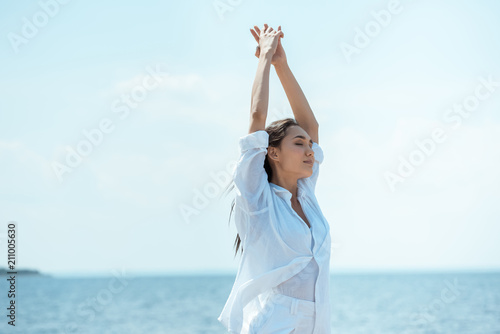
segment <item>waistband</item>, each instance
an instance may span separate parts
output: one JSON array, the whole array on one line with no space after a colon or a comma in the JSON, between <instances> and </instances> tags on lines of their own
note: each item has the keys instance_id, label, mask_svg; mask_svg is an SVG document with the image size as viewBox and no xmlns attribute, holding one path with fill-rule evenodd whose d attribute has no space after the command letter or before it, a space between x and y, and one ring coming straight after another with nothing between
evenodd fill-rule
<instances>
[{"instance_id":1,"label":"waistband","mask_svg":"<svg viewBox=\"0 0 500 334\"><path fill-rule=\"evenodd\" d=\"M286 306L290 310L290 314L296 314L299 312L304 315L315 316L315 302L303 299L296 298L282 294L273 289L273 293L270 297L271 300L277 302L282 305Z\"/></svg>"}]
</instances>

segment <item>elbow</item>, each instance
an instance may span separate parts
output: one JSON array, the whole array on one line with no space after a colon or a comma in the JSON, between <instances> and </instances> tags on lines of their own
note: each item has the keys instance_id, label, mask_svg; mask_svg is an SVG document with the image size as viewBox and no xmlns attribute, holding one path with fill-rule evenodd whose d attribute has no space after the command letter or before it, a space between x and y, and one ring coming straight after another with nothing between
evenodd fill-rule
<instances>
[{"instance_id":1,"label":"elbow","mask_svg":"<svg viewBox=\"0 0 500 334\"><path fill-rule=\"evenodd\" d=\"M318 132L319 126L319 124L316 120L315 122L309 123L308 124L303 126L304 130L309 133Z\"/></svg>"},{"instance_id":2,"label":"elbow","mask_svg":"<svg viewBox=\"0 0 500 334\"><path fill-rule=\"evenodd\" d=\"M262 111L258 110L251 110L250 114L250 118L253 120L260 121L264 120L265 121L267 117L267 112Z\"/></svg>"}]
</instances>

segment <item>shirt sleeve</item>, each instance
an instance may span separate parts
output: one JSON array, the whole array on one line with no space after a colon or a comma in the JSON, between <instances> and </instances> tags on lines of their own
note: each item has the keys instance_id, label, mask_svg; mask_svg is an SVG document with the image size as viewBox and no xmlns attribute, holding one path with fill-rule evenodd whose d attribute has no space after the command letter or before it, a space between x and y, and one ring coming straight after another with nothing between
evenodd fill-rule
<instances>
[{"instance_id":1,"label":"shirt sleeve","mask_svg":"<svg viewBox=\"0 0 500 334\"><path fill-rule=\"evenodd\" d=\"M318 143L314 142L313 143L312 148L314 152L314 156L315 160L313 166L313 172L311 176L307 178L302 179L304 183L309 189L310 191L314 193L319 173L319 167L320 165L323 161L324 157L322 148L320 147Z\"/></svg>"},{"instance_id":2,"label":"shirt sleeve","mask_svg":"<svg viewBox=\"0 0 500 334\"><path fill-rule=\"evenodd\" d=\"M251 214L267 208L264 196L265 189L269 186L267 173L264 167L264 163L267 153L267 149L269 141L269 134L264 130L259 130L239 138L240 156L233 173L234 184L237 190L236 199L244 211Z\"/></svg>"}]
</instances>

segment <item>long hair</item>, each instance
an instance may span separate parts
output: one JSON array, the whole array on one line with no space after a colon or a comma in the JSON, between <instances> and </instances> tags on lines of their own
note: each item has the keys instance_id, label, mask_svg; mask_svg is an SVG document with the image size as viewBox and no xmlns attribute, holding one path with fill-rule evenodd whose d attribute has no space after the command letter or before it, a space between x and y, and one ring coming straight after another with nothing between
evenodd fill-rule
<instances>
[{"instance_id":1,"label":"long hair","mask_svg":"<svg viewBox=\"0 0 500 334\"><path fill-rule=\"evenodd\" d=\"M265 129L269 136L269 147L281 147L281 143L283 139L286 135L286 131L290 126L299 125L294 118L286 118L285 119L277 120L268 125ZM272 171L270 163L269 164L267 153L264 163L264 168L268 176L268 182L270 182L272 178ZM234 243L235 251L235 256L236 256L241 245L241 254L243 251L243 247L241 244L241 240L237 232ZM235 186L233 178L226 188L225 192L230 192ZM233 212L235 205L235 198L234 198L231 205L231 212L230 210L228 225L230 224L231 216Z\"/></svg>"}]
</instances>

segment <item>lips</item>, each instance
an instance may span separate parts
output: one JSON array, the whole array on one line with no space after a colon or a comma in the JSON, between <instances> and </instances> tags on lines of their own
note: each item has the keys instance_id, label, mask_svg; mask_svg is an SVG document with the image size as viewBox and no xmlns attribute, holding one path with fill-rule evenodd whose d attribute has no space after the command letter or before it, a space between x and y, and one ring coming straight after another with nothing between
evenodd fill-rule
<instances>
[{"instance_id":1,"label":"lips","mask_svg":"<svg viewBox=\"0 0 500 334\"><path fill-rule=\"evenodd\" d=\"M314 160L313 162L313 160L308 160L303 162L311 165L313 165Z\"/></svg>"}]
</instances>

